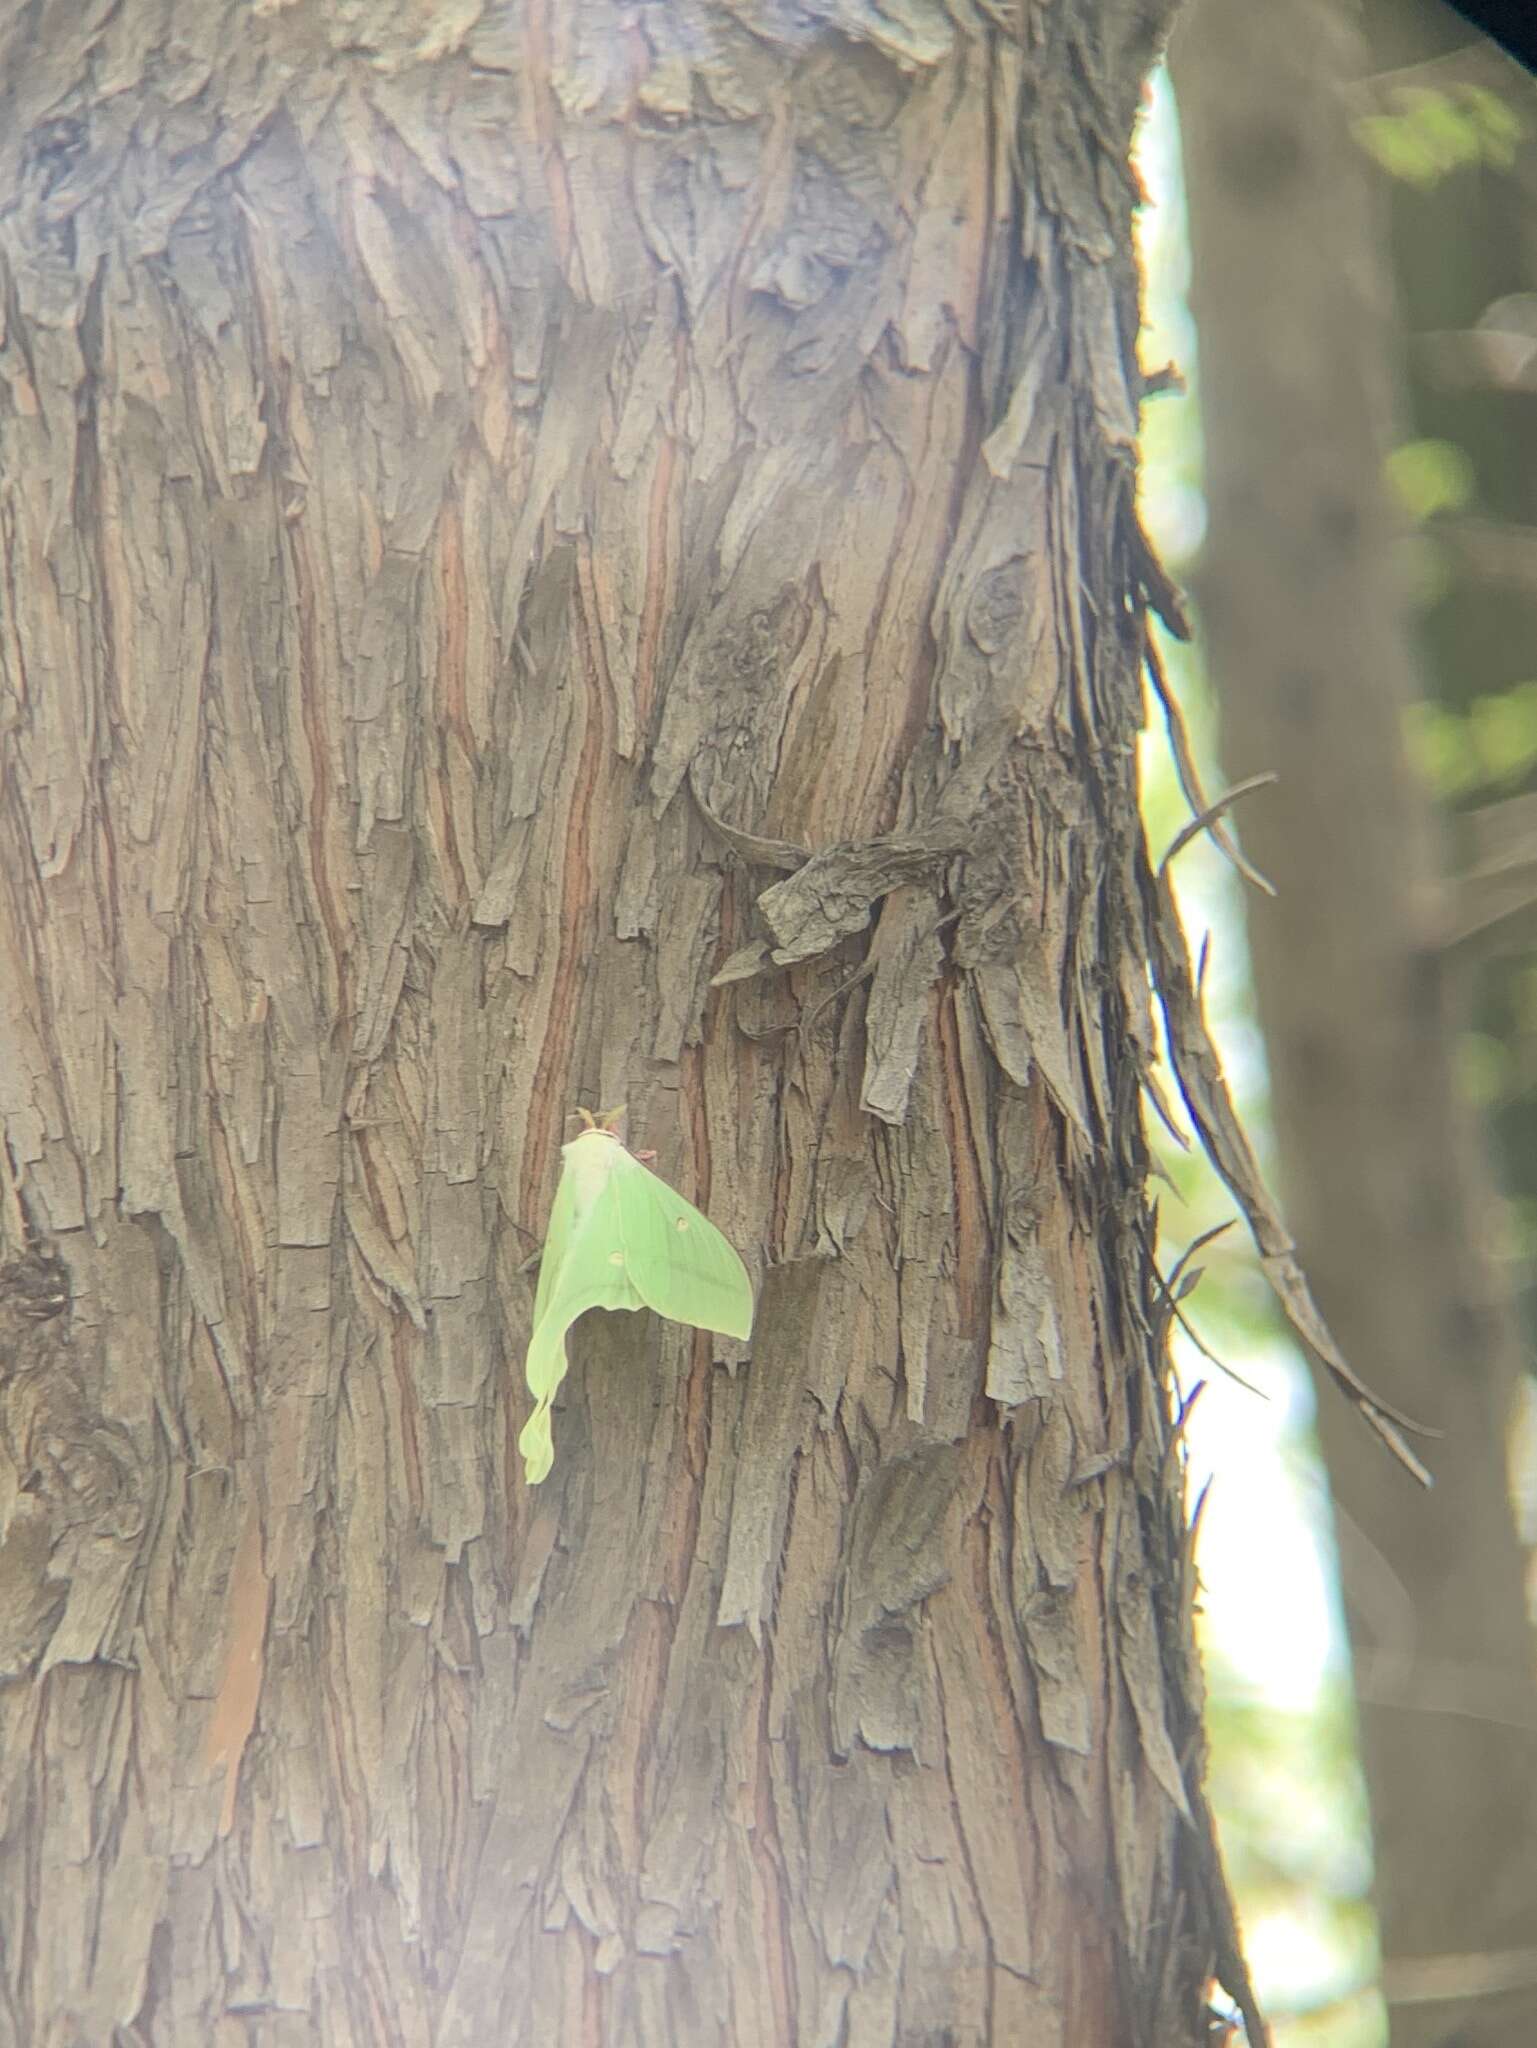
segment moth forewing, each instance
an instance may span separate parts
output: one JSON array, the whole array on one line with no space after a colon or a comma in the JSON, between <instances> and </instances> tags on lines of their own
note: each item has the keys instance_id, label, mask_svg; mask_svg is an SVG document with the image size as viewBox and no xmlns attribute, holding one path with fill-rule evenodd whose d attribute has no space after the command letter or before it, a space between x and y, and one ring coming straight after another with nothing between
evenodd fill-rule
<instances>
[{"instance_id":1,"label":"moth forewing","mask_svg":"<svg viewBox=\"0 0 1537 2048\"><path fill-rule=\"evenodd\" d=\"M753 1306L750 1281L740 1257L713 1224L628 1152L611 1129L582 1112L588 1127L562 1148L562 1168L539 1277L526 1373L537 1404L519 1439L528 1482L537 1484L549 1471L553 1455L549 1406L567 1370L565 1340L569 1328L587 1308L634 1309L644 1305L672 1320L743 1339L750 1334Z\"/></svg>"},{"instance_id":2,"label":"moth forewing","mask_svg":"<svg viewBox=\"0 0 1537 2048\"><path fill-rule=\"evenodd\" d=\"M693 1326L745 1339L750 1333L753 1308L750 1280L739 1256L715 1226L678 1193L632 1158L616 1180L615 1193L629 1275L639 1295L656 1313Z\"/></svg>"}]
</instances>

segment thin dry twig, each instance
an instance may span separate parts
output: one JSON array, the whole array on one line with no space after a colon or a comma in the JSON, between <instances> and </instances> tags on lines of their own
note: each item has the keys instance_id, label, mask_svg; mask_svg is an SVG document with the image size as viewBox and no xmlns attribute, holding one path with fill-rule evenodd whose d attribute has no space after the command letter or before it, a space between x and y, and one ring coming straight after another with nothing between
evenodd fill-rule
<instances>
[{"instance_id":1,"label":"thin dry twig","mask_svg":"<svg viewBox=\"0 0 1537 2048\"><path fill-rule=\"evenodd\" d=\"M1267 1402L1271 1397L1229 1365L1206 1344L1183 1311L1180 1294L1176 1291L1179 1277L1191 1257L1203 1246L1232 1226L1232 1218L1205 1232L1188 1246L1167 1278L1160 1272L1150 1249L1150 1270L1163 1296L1166 1308L1202 1357L1233 1381L1258 1398Z\"/></svg>"},{"instance_id":2,"label":"thin dry twig","mask_svg":"<svg viewBox=\"0 0 1537 2048\"><path fill-rule=\"evenodd\" d=\"M1257 1398L1268 1403L1270 1396L1230 1366L1204 1342L1177 1302L1171 1299L1170 1304L1174 1316L1187 1337L1201 1355L1220 1372Z\"/></svg>"},{"instance_id":3,"label":"thin dry twig","mask_svg":"<svg viewBox=\"0 0 1537 2048\"><path fill-rule=\"evenodd\" d=\"M1293 1328L1389 1449L1422 1485L1432 1484L1430 1473L1404 1440L1403 1431L1432 1438L1438 1434L1383 1400L1357 1376L1345 1359L1314 1302L1286 1225L1265 1184L1251 1145L1236 1114L1206 1020L1169 880L1143 860L1149 953L1164 1018L1171 1061L1185 1104L1209 1158L1232 1192L1250 1227L1265 1274Z\"/></svg>"},{"instance_id":4,"label":"thin dry twig","mask_svg":"<svg viewBox=\"0 0 1537 2048\"><path fill-rule=\"evenodd\" d=\"M1260 788L1275 785L1280 777L1273 771L1266 771L1250 777L1228 788L1182 828L1168 848L1159 867L1159 874L1163 875L1179 852L1191 841L1213 825L1239 798ZM1273 896L1276 891L1267 883L1263 883Z\"/></svg>"},{"instance_id":5,"label":"thin dry twig","mask_svg":"<svg viewBox=\"0 0 1537 2048\"><path fill-rule=\"evenodd\" d=\"M1149 624L1144 633L1144 655L1147 671L1164 713L1180 786L1193 812L1203 815L1211 809L1203 789L1184 715L1170 687ZM1218 815L1209 821L1213 838L1245 879L1269 896L1276 896L1275 886L1246 859Z\"/></svg>"},{"instance_id":6,"label":"thin dry twig","mask_svg":"<svg viewBox=\"0 0 1537 2048\"><path fill-rule=\"evenodd\" d=\"M1166 1284L1171 1293L1176 1289L1180 1276L1190 1259L1212 1242L1234 1227L1235 1219L1229 1218L1198 1235L1184 1250L1167 1277Z\"/></svg>"}]
</instances>

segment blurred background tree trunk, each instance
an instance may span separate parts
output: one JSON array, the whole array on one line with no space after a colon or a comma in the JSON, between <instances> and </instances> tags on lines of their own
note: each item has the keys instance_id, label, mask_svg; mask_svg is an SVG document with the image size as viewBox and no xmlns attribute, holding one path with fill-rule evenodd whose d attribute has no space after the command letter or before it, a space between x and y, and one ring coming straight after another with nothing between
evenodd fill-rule
<instances>
[{"instance_id":1,"label":"blurred background tree trunk","mask_svg":"<svg viewBox=\"0 0 1537 2048\"><path fill-rule=\"evenodd\" d=\"M1397 1403L1446 1432L1431 1453L1437 1489L1420 1496L1329 1398L1319 1404L1355 1664L1393 2044L1463 2047L1537 2037L1537 1769L1525 1554L1512 1513L1506 1461L1523 1348L1509 1291L1489 1252L1496 1235L1489 1174L1456 1081L1467 986L1453 949L1439 830L1428 795L1403 757L1405 706L1423 692L1406 548L1383 481L1403 399L1392 268L1368 158L1352 127L1369 53L1351 9L1305 0L1240 14L1200 0L1177 35L1172 57L1187 165L1209 525L1195 586L1221 717L1224 772L1233 780L1274 768L1282 780L1243 813L1244 844L1280 893L1247 909L1288 1213L1326 1317L1355 1364ZM1437 236L1417 236L1416 275L1440 280L1481 266L1484 236L1452 209ZM1459 662L1486 630L1459 608L1440 643Z\"/></svg>"},{"instance_id":2,"label":"blurred background tree trunk","mask_svg":"<svg viewBox=\"0 0 1537 2048\"><path fill-rule=\"evenodd\" d=\"M3 0L0 702L0 1078L8 1264L0 1278L0 2040L18 2044L975 2044L1198 2043L1223 1913L1202 1830L1188 1539L1150 1265L1139 1083L1147 1053L1145 888L1134 770L1148 559L1132 512L1139 381L1128 143L1159 14L1129 0L1050 11L1028 40L922 0L896 11L359 4L28 6ZM531 1281L569 1110L628 1101L631 1133L746 1252L760 1287L751 1354L647 1317L590 1318L576 1333L550 1482L527 1490L515 1464Z\"/></svg>"}]
</instances>

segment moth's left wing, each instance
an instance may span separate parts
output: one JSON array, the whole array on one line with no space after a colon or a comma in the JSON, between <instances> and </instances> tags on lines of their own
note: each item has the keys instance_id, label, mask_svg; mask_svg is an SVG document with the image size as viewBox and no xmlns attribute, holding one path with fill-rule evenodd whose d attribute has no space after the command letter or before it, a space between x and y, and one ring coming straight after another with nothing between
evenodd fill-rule
<instances>
[{"instance_id":1,"label":"moth's left wing","mask_svg":"<svg viewBox=\"0 0 1537 2048\"><path fill-rule=\"evenodd\" d=\"M562 1207L562 1198L569 1195L566 1175L559 1190L537 1294L535 1318L524 1371L536 1405L518 1440L529 1484L537 1484L548 1474L554 1456L549 1408L567 1370L566 1336L573 1323L589 1309L636 1310L644 1299L629 1277L622 1241L620 1216L612 1173L590 1202Z\"/></svg>"}]
</instances>

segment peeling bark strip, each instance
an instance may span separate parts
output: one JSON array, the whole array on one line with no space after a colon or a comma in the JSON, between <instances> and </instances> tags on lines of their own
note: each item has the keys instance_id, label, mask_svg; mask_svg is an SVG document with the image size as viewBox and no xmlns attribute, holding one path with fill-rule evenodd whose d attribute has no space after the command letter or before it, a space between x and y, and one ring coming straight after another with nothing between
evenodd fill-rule
<instances>
[{"instance_id":1,"label":"peeling bark strip","mask_svg":"<svg viewBox=\"0 0 1537 2048\"><path fill-rule=\"evenodd\" d=\"M0 1079L12 1252L46 1230L68 1266L69 1316L1 1310L0 2043L646 2044L1194 2043L1217 1951L1238 1974L1201 1807L1192 1574L1145 1237L1140 1085L1151 1055L1133 765L1144 598L1169 603L1132 515L1136 304L1126 147L1161 10L1119 3L952 10L565 4L0 4L0 576ZM576 1335L553 1479L531 1495L515 1473L531 1278L568 1109L623 1100L662 1172L748 1252L760 1289L751 1359L653 1318L590 1318ZM746 945L767 859L775 972L711 991Z\"/></svg>"}]
</instances>

